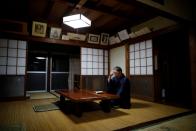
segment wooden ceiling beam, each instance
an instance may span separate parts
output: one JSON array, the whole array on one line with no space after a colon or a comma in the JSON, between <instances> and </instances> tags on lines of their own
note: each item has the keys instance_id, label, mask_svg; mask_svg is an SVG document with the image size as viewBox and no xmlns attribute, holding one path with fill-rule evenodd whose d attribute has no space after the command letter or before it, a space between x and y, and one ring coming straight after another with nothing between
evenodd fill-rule
<instances>
[{"instance_id":1,"label":"wooden ceiling beam","mask_svg":"<svg viewBox=\"0 0 196 131\"><path fill-rule=\"evenodd\" d=\"M43 13L43 15L42 15L44 19L47 19L49 17L50 13L51 12L55 2L55 0L48 0L47 5Z\"/></svg>"},{"instance_id":2,"label":"wooden ceiling beam","mask_svg":"<svg viewBox=\"0 0 196 131\"><path fill-rule=\"evenodd\" d=\"M185 19L178 16L176 16L172 14L162 10L156 8L151 6L149 6L145 4L135 0L117 0L126 4L130 4L135 6L136 7L146 10L150 12L152 12L158 16L161 16L175 21L182 22L187 22L187 20L185 20Z\"/></svg>"}]
</instances>

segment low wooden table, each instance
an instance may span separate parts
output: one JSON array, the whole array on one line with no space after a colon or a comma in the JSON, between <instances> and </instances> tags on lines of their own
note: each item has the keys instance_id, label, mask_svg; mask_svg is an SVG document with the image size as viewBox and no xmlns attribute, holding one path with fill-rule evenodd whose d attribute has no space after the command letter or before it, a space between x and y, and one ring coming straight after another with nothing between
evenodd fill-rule
<instances>
[{"instance_id":1,"label":"low wooden table","mask_svg":"<svg viewBox=\"0 0 196 131\"><path fill-rule=\"evenodd\" d=\"M102 100L102 105L104 106L101 106L103 111L106 112L110 112L111 110L110 104L110 100L117 99L120 97L114 94L110 94L106 92L102 91L104 92L97 94L96 91L84 90L56 90L57 93L60 94L60 100L61 102L65 102L65 98L67 98L72 102L74 103L74 114L79 117L82 116L82 111L81 104L84 102L90 102L96 100Z\"/></svg>"}]
</instances>

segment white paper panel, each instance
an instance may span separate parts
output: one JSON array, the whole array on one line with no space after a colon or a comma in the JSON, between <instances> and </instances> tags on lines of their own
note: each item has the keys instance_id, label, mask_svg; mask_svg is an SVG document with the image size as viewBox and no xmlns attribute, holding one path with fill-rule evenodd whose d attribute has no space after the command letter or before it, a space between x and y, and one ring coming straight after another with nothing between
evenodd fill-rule
<instances>
[{"instance_id":1,"label":"white paper panel","mask_svg":"<svg viewBox=\"0 0 196 131\"><path fill-rule=\"evenodd\" d=\"M5 39L0 39L0 47L7 47L7 40Z\"/></svg>"},{"instance_id":2,"label":"white paper panel","mask_svg":"<svg viewBox=\"0 0 196 131\"><path fill-rule=\"evenodd\" d=\"M10 75L16 75L16 67L12 66L8 66L7 69L7 74Z\"/></svg>"},{"instance_id":3,"label":"white paper panel","mask_svg":"<svg viewBox=\"0 0 196 131\"><path fill-rule=\"evenodd\" d=\"M144 50L140 50L140 58L145 58L146 56L146 51Z\"/></svg>"},{"instance_id":4,"label":"white paper panel","mask_svg":"<svg viewBox=\"0 0 196 131\"><path fill-rule=\"evenodd\" d=\"M134 75L135 74L134 71L135 73L135 68L130 68L130 75Z\"/></svg>"},{"instance_id":5,"label":"white paper panel","mask_svg":"<svg viewBox=\"0 0 196 131\"><path fill-rule=\"evenodd\" d=\"M108 68L108 63L106 63L104 64L105 68Z\"/></svg>"},{"instance_id":6,"label":"white paper panel","mask_svg":"<svg viewBox=\"0 0 196 131\"><path fill-rule=\"evenodd\" d=\"M147 59L147 66L152 65L152 57L148 58Z\"/></svg>"},{"instance_id":7,"label":"white paper panel","mask_svg":"<svg viewBox=\"0 0 196 131\"><path fill-rule=\"evenodd\" d=\"M136 67L135 69L135 73L136 75L140 75L140 67Z\"/></svg>"},{"instance_id":8,"label":"white paper panel","mask_svg":"<svg viewBox=\"0 0 196 131\"><path fill-rule=\"evenodd\" d=\"M130 45L129 47L129 51L132 52L134 52L134 45Z\"/></svg>"},{"instance_id":9,"label":"white paper panel","mask_svg":"<svg viewBox=\"0 0 196 131\"><path fill-rule=\"evenodd\" d=\"M87 61L92 61L92 55L88 55L87 57Z\"/></svg>"},{"instance_id":10,"label":"white paper panel","mask_svg":"<svg viewBox=\"0 0 196 131\"><path fill-rule=\"evenodd\" d=\"M87 68L92 68L93 64L92 66L92 62L87 62Z\"/></svg>"},{"instance_id":11,"label":"white paper panel","mask_svg":"<svg viewBox=\"0 0 196 131\"><path fill-rule=\"evenodd\" d=\"M103 62L103 56L97 56L99 57L98 60L99 58L99 62Z\"/></svg>"},{"instance_id":12,"label":"white paper panel","mask_svg":"<svg viewBox=\"0 0 196 131\"><path fill-rule=\"evenodd\" d=\"M16 66L16 59L18 58L14 58L8 57L8 65L11 65Z\"/></svg>"},{"instance_id":13,"label":"white paper panel","mask_svg":"<svg viewBox=\"0 0 196 131\"><path fill-rule=\"evenodd\" d=\"M133 62L136 60L130 60L130 67L135 67L135 63Z\"/></svg>"},{"instance_id":14,"label":"white paper panel","mask_svg":"<svg viewBox=\"0 0 196 131\"><path fill-rule=\"evenodd\" d=\"M108 69L105 69L105 75L108 75Z\"/></svg>"},{"instance_id":15,"label":"white paper panel","mask_svg":"<svg viewBox=\"0 0 196 131\"><path fill-rule=\"evenodd\" d=\"M109 51L105 50L105 56L108 56L108 52Z\"/></svg>"},{"instance_id":16,"label":"white paper panel","mask_svg":"<svg viewBox=\"0 0 196 131\"><path fill-rule=\"evenodd\" d=\"M0 48L0 56L7 56L7 48Z\"/></svg>"},{"instance_id":17,"label":"white paper panel","mask_svg":"<svg viewBox=\"0 0 196 131\"><path fill-rule=\"evenodd\" d=\"M99 65L98 64L99 68L103 68L103 63L98 63Z\"/></svg>"},{"instance_id":18,"label":"white paper panel","mask_svg":"<svg viewBox=\"0 0 196 131\"><path fill-rule=\"evenodd\" d=\"M87 62L81 62L81 68L87 68Z\"/></svg>"},{"instance_id":19,"label":"white paper panel","mask_svg":"<svg viewBox=\"0 0 196 131\"><path fill-rule=\"evenodd\" d=\"M0 75L5 75L6 73L6 66L0 66Z\"/></svg>"},{"instance_id":20,"label":"white paper panel","mask_svg":"<svg viewBox=\"0 0 196 131\"><path fill-rule=\"evenodd\" d=\"M20 75L25 75L25 67L17 67L17 74Z\"/></svg>"},{"instance_id":21,"label":"white paper panel","mask_svg":"<svg viewBox=\"0 0 196 131\"><path fill-rule=\"evenodd\" d=\"M98 63L97 62L93 62L93 68L98 68Z\"/></svg>"},{"instance_id":22,"label":"white paper panel","mask_svg":"<svg viewBox=\"0 0 196 131\"><path fill-rule=\"evenodd\" d=\"M138 43L136 44L135 45L135 51L137 51L141 48L139 48L139 43Z\"/></svg>"},{"instance_id":23,"label":"white paper panel","mask_svg":"<svg viewBox=\"0 0 196 131\"><path fill-rule=\"evenodd\" d=\"M147 69L147 73L148 75L152 75L153 74L153 70L152 66L148 66Z\"/></svg>"},{"instance_id":24,"label":"white paper panel","mask_svg":"<svg viewBox=\"0 0 196 131\"><path fill-rule=\"evenodd\" d=\"M26 57L26 50L18 49L18 57Z\"/></svg>"},{"instance_id":25,"label":"white paper panel","mask_svg":"<svg viewBox=\"0 0 196 131\"><path fill-rule=\"evenodd\" d=\"M141 75L146 75L146 67L141 67Z\"/></svg>"},{"instance_id":26,"label":"white paper panel","mask_svg":"<svg viewBox=\"0 0 196 131\"><path fill-rule=\"evenodd\" d=\"M106 62L108 62L108 57L105 57L104 60Z\"/></svg>"},{"instance_id":27,"label":"white paper panel","mask_svg":"<svg viewBox=\"0 0 196 131\"><path fill-rule=\"evenodd\" d=\"M87 69L81 69L81 74L83 75L87 75Z\"/></svg>"},{"instance_id":28,"label":"white paper panel","mask_svg":"<svg viewBox=\"0 0 196 131\"><path fill-rule=\"evenodd\" d=\"M17 48L17 40L9 40L8 46L10 47L8 48Z\"/></svg>"},{"instance_id":29,"label":"white paper panel","mask_svg":"<svg viewBox=\"0 0 196 131\"><path fill-rule=\"evenodd\" d=\"M87 54L88 51L87 48L81 48L81 54Z\"/></svg>"},{"instance_id":30,"label":"white paper panel","mask_svg":"<svg viewBox=\"0 0 196 131\"><path fill-rule=\"evenodd\" d=\"M146 51L146 57L151 57L152 55L152 48L148 49Z\"/></svg>"},{"instance_id":31,"label":"white paper panel","mask_svg":"<svg viewBox=\"0 0 196 131\"><path fill-rule=\"evenodd\" d=\"M81 55L81 61L87 61L87 55Z\"/></svg>"},{"instance_id":32,"label":"white paper panel","mask_svg":"<svg viewBox=\"0 0 196 131\"><path fill-rule=\"evenodd\" d=\"M8 49L8 56L17 57L17 49Z\"/></svg>"},{"instance_id":33,"label":"white paper panel","mask_svg":"<svg viewBox=\"0 0 196 131\"><path fill-rule=\"evenodd\" d=\"M146 48L152 48L152 40L147 40L146 43Z\"/></svg>"},{"instance_id":34,"label":"white paper panel","mask_svg":"<svg viewBox=\"0 0 196 131\"><path fill-rule=\"evenodd\" d=\"M136 57L134 56L135 54L136 53L132 52L128 54L130 54L129 58L130 56L130 59L134 59Z\"/></svg>"},{"instance_id":35,"label":"white paper panel","mask_svg":"<svg viewBox=\"0 0 196 131\"><path fill-rule=\"evenodd\" d=\"M98 55L98 49L93 49L93 55Z\"/></svg>"},{"instance_id":36,"label":"white paper panel","mask_svg":"<svg viewBox=\"0 0 196 131\"><path fill-rule=\"evenodd\" d=\"M98 75L99 74L98 69L93 69L93 75Z\"/></svg>"},{"instance_id":37,"label":"white paper panel","mask_svg":"<svg viewBox=\"0 0 196 131\"><path fill-rule=\"evenodd\" d=\"M18 48L22 49L26 49L26 44L27 46L26 41L18 41Z\"/></svg>"},{"instance_id":38,"label":"white paper panel","mask_svg":"<svg viewBox=\"0 0 196 131\"><path fill-rule=\"evenodd\" d=\"M7 65L7 57L0 57L0 65Z\"/></svg>"},{"instance_id":39,"label":"white paper panel","mask_svg":"<svg viewBox=\"0 0 196 131\"><path fill-rule=\"evenodd\" d=\"M24 58L18 58L18 66L26 66L26 59Z\"/></svg>"},{"instance_id":40,"label":"white paper panel","mask_svg":"<svg viewBox=\"0 0 196 131\"><path fill-rule=\"evenodd\" d=\"M101 49L98 50L100 56L101 54L103 57L103 50Z\"/></svg>"},{"instance_id":41,"label":"white paper panel","mask_svg":"<svg viewBox=\"0 0 196 131\"><path fill-rule=\"evenodd\" d=\"M91 54L92 56L92 48L90 48L86 49L88 50L88 54Z\"/></svg>"},{"instance_id":42,"label":"white paper panel","mask_svg":"<svg viewBox=\"0 0 196 131\"><path fill-rule=\"evenodd\" d=\"M135 59L135 66L140 66L140 59Z\"/></svg>"},{"instance_id":43,"label":"white paper panel","mask_svg":"<svg viewBox=\"0 0 196 131\"><path fill-rule=\"evenodd\" d=\"M136 53L135 51L135 59L140 58L140 55L138 50Z\"/></svg>"},{"instance_id":44,"label":"white paper panel","mask_svg":"<svg viewBox=\"0 0 196 131\"><path fill-rule=\"evenodd\" d=\"M144 50L145 48L145 41L144 41L140 43L140 50Z\"/></svg>"},{"instance_id":45,"label":"white paper panel","mask_svg":"<svg viewBox=\"0 0 196 131\"><path fill-rule=\"evenodd\" d=\"M92 75L92 69L87 69L87 75Z\"/></svg>"},{"instance_id":46,"label":"white paper panel","mask_svg":"<svg viewBox=\"0 0 196 131\"><path fill-rule=\"evenodd\" d=\"M94 62L98 62L98 56L97 55L93 55L93 60Z\"/></svg>"},{"instance_id":47,"label":"white paper panel","mask_svg":"<svg viewBox=\"0 0 196 131\"><path fill-rule=\"evenodd\" d=\"M103 69L99 69L99 75L103 75Z\"/></svg>"},{"instance_id":48,"label":"white paper panel","mask_svg":"<svg viewBox=\"0 0 196 131\"><path fill-rule=\"evenodd\" d=\"M141 60L141 66L146 66L146 58L142 59Z\"/></svg>"}]
</instances>

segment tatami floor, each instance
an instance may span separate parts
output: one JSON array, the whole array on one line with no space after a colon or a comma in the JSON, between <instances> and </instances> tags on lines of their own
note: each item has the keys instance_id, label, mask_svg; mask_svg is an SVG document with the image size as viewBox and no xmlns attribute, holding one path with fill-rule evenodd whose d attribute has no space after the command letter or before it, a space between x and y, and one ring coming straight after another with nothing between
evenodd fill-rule
<instances>
[{"instance_id":1,"label":"tatami floor","mask_svg":"<svg viewBox=\"0 0 196 131\"><path fill-rule=\"evenodd\" d=\"M36 99L46 99L54 98L58 97L53 94L55 92L48 93L50 92L37 92L35 93L29 93L30 97L30 99L33 99L31 100Z\"/></svg>"},{"instance_id":2,"label":"tatami floor","mask_svg":"<svg viewBox=\"0 0 196 131\"><path fill-rule=\"evenodd\" d=\"M109 113L104 113L103 111L99 110L88 112L84 112L82 117L79 118L71 114L66 114L59 110L50 111L44 112L34 112L32 106L35 104L46 104L58 101L58 98L49 99L31 99L20 101L4 102L0 102L1 107L0 110L0 123L4 125L14 124L16 123L24 125L27 131L90 131L94 130L99 131L106 131L120 129L129 126L157 119L184 112L189 111L188 109L181 108L165 105L154 103L136 99L131 99L132 105L132 109L114 109Z\"/></svg>"}]
</instances>

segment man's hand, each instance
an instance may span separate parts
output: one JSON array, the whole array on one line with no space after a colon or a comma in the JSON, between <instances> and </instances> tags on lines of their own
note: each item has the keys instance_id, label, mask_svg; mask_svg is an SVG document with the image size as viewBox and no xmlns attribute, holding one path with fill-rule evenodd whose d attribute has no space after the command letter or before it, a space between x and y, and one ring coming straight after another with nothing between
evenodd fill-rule
<instances>
[{"instance_id":1,"label":"man's hand","mask_svg":"<svg viewBox=\"0 0 196 131\"><path fill-rule=\"evenodd\" d=\"M111 69L110 74L109 76L113 76L114 75L114 71L112 70Z\"/></svg>"},{"instance_id":2,"label":"man's hand","mask_svg":"<svg viewBox=\"0 0 196 131\"><path fill-rule=\"evenodd\" d=\"M114 74L113 71L114 70L112 70L109 75L108 78L108 83Z\"/></svg>"}]
</instances>

